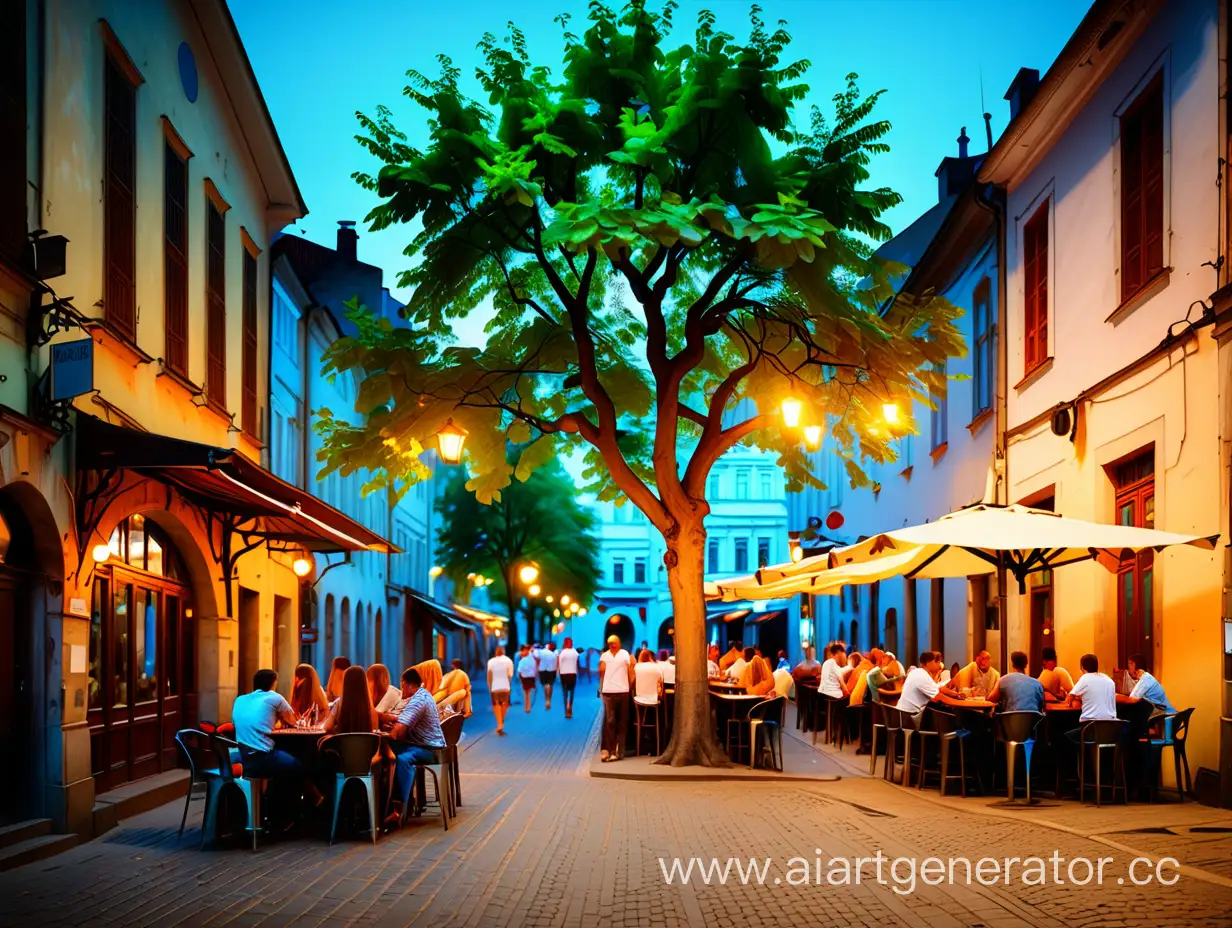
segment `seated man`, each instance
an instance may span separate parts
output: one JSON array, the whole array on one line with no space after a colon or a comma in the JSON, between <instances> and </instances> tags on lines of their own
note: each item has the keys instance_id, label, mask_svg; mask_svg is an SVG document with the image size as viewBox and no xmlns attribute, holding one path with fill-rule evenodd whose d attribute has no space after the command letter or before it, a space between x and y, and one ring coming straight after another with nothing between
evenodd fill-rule
<instances>
[{"instance_id":1,"label":"seated man","mask_svg":"<svg viewBox=\"0 0 1232 928\"><path fill-rule=\"evenodd\" d=\"M839 642L830 646L830 655L822 666L819 689L821 695L836 698L843 698L848 695L848 691L844 684L842 670L848 664L844 645Z\"/></svg>"},{"instance_id":2,"label":"seated man","mask_svg":"<svg viewBox=\"0 0 1232 928\"><path fill-rule=\"evenodd\" d=\"M1127 672L1134 683L1133 688L1128 696L1116 695L1116 701L1133 704L1144 700L1170 713L1175 713L1175 709L1168 699L1163 687L1157 679L1145 669L1143 656L1139 654L1129 655Z\"/></svg>"},{"instance_id":3,"label":"seated man","mask_svg":"<svg viewBox=\"0 0 1232 928\"><path fill-rule=\"evenodd\" d=\"M919 656L919 665L911 670L906 677L897 707L917 717L931 701L936 701L943 694L952 698L959 698L957 693L947 685L941 685L937 682L944 667L942 657L938 652L926 651Z\"/></svg>"},{"instance_id":4,"label":"seated man","mask_svg":"<svg viewBox=\"0 0 1232 928\"><path fill-rule=\"evenodd\" d=\"M815 648L809 644L804 651L804 658L791 672L792 679L798 684L803 682L818 685L820 681L822 664L815 659Z\"/></svg>"},{"instance_id":5,"label":"seated man","mask_svg":"<svg viewBox=\"0 0 1232 928\"><path fill-rule=\"evenodd\" d=\"M1016 651L1011 654L1012 672L1001 677L988 696L989 700L998 704L997 712L1033 711L1042 713L1044 709L1044 690L1039 681L1027 675L1028 658L1024 651Z\"/></svg>"},{"instance_id":6,"label":"seated man","mask_svg":"<svg viewBox=\"0 0 1232 928\"><path fill-rule=\"evenodd\" d=\"M755 650L751 647L746 647L739 658L730 665L727 671L727 675L730 680L743 686L747 686L747 680L741 681L755 656Z\"/></svg>"},{"instance_id":7,"label":"seated man","mask_svg":"<svg viewBox=\"0 0 1232 928\"><path fill-rule=\"evenodd\" d=\"M712 679L717 679L721 674L719 662L719 647L715 644L711 644L708 649L708 677Z\"/></svg>"},{"instance_id":8,"label":"seated man","mask_svg":"<svg viewBox=\"0 0 1232 928\"><path fill-rule=\"evenodd\" d=\"M276 747L271 733L279 721L288 728L295 725L296 715L288 702L274 690L278 677L277 672L271 669L260 669L254 674L253 691L235 698L232 710L232 721L235 727L235 739L239 746L244 776L290 782L295 789L301 789L315 808L325 799L305 774L302 764L296 757Z\"/></svg>"},{"instance_id":9,"label":"seated man","mask_svg":"<svg viewBox=\"0 0 1232 928\"><path fill-rule=\"evenodd\" d=\"M1084 654L1080 660L1080 665L1083 672L1076 684L1070 692L1066 702L1070 705L1081 706L1080 727L1067 732L1067 737L1076 744L1081 740L1081 725L1092 721L1117 719L1115 685L1111 678L1098 672L1098 658L1093 654Z\"/></svg>"},{"instance_id":10,"label":"seated man","mask_svg":"<svg viewBox=\"0 0 1232 928\"><path fill-rule=\"evenodd\" d=\"M868 682L867 678L868 674L882 659L884 652L878 648L873 648L867 656L862 656L846 680L850 694L849 704L853 706L862 705L866 700Z\"/></svg>"},{"instance_id":11,"label":"seated man","mask_svg":"<svg viewBox=\"0 0 1232 928\"><path fill-rule=\"evenodd\" d=\"M1062 701L1074 687L1074 682L1069 672L1064 668L1058 666L1056 650L1050 647L1042 649L1042 664L1043 668L1038 678L1045 691L1048 701Z\"/></svg>"},{"instance_id":12,"label":"seated man","mask_svg":"<svg viewBox=\"0 0 1232 928\"><path fill-rule=\"evenodd\" d=\"M875 664L866 675L865 701L881 702L883 695L882 689L891 687L905 677L902 666L890 652L883 652L875 648L873 653L877 655Z\"/></svg>"},{"instance_id":13,"label":"seated man","mask_svg":"<svg viewBox=\"0 0 1232 928\"><path fill-rule=\"evenodd\" d=\"M950 686L960 693L967 689L971 690L970 695L976 698L986 698L994 689L1000 677L999 671L991 665L991 654L982 649L973 661L959 671L955 678L951 679Z\"/></svg>"},{"instance_id":14,"label":"seated man","mask_svg":"<svg viewBox=\"0 0 1232 928\"><path fill-rule=\"evenodd\" d=\"M402 692L407 701L391 733L394 744L393 750L396 758L395 771L395 798L391 802L391 808L385 822L386 828L395 828L400 826L403 811L408 803L414 780L415 765L439 763L438 752L446 746L435 701L422 685L423 681L418 671L412 667L404 671L401 677Z\"/></svg>"},{"instance_id":15,"label":"seated man","mask_svg":"<svg viewBox=\"0 0 1232 928\"><path fill-rule=\"evenodd\" d=\"M743 646L739 640L732 641L728 652L719 659L718 663L720 671L720 675L727 676L731 667L736 661L742 657Z\"/></svg>"}]
</instances>

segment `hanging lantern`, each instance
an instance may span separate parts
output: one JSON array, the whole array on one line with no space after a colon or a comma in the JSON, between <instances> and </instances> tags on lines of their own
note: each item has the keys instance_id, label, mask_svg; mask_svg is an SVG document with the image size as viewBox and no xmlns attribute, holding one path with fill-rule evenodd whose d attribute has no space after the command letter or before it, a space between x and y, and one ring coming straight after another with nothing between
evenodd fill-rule
<instances>
[{"instance_id":1,"label":"hanging lantern","mask_svg":"<svg viewBox=\"0 0 1232 928\"><path fill-rule=\"evenodd\" d=\"M468 433L452 423L450 418L437 434L439 451L442 459L446 464L455 465L460 463L466 438Z\"/></svg>"}]
</instances>

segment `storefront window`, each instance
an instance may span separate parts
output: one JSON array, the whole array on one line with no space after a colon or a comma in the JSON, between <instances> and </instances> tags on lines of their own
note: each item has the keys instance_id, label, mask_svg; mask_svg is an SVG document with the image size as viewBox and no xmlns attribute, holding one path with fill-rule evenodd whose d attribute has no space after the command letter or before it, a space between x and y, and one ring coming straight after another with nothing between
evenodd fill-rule
<instances>
[{"instance_id":1,"label":"storefront window","mask_svg":"<svg viewBox=\"0 0 1232 928\"><path fill-rule=\"evenodd\" d=\"M131 610L132 586L127 584L120 584L115 591L112 643L110 668L113 681L113 706L117 708L129 706L128 682L129 678L129 641L131 630Z\"/></svg>"},{"instance_id":2,"label":"storefront window","mask_svg":"<svg viewBox=\"0 0 1232 928\"><path fill-rule=\"evenodd\" d=\"M134 665L136 669L135 702L154 701L158 696L157 676L158 592L137 587L134 592L133 632L134 636Z\"/></svg>"},{"instance_id":3,"label":"storefront window","mask_svg":"<svg viewBox=\"0 0 1232 928\"><path fill-rule=\"evenodd\" d=\"M89 650L88 709L101 709L103 705L102 669L103 655L103 614L109 594L109 584L107 580L99 578L94 581L92 588L92 604L90 629Z\"/></svg>"}]
</instances>

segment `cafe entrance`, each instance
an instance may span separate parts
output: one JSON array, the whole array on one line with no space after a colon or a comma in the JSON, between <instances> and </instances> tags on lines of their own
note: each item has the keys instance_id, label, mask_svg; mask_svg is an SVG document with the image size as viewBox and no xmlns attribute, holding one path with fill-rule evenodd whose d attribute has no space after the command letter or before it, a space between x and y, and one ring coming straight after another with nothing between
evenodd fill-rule
<instances>
[{"instance_id":1,"label":"cafe entrance","mask_svg":"<svg viewBox=\"0 0 1232 928\"><path fill-rule=\"evenodd\" d=\"M117 525L109 538L110 558L96 567L90 627L88 714L91 739L91 767L98 793L177 766L175 731L195 724L195 639L191 593L183 562L165 531L150 517L135 513Z\"/></svg>"}]
</instances>

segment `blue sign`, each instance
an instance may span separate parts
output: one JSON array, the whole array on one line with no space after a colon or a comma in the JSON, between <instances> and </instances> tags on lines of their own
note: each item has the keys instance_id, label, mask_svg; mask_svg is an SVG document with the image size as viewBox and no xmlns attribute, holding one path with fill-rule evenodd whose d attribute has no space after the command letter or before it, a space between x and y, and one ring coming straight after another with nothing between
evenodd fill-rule
<instances>
[{"instance_id":1,"label":"blue sign","mask_svg":"<svg viewBox=\"0 0 1232 928\"><path fill-rule=\"evenodd\" d=\"M54 402L70 398L93 391L93 352L94 342L87 338L75 341L55 343L51 347L50 386L50 399Z\"/></svg>"}]
</instances>

